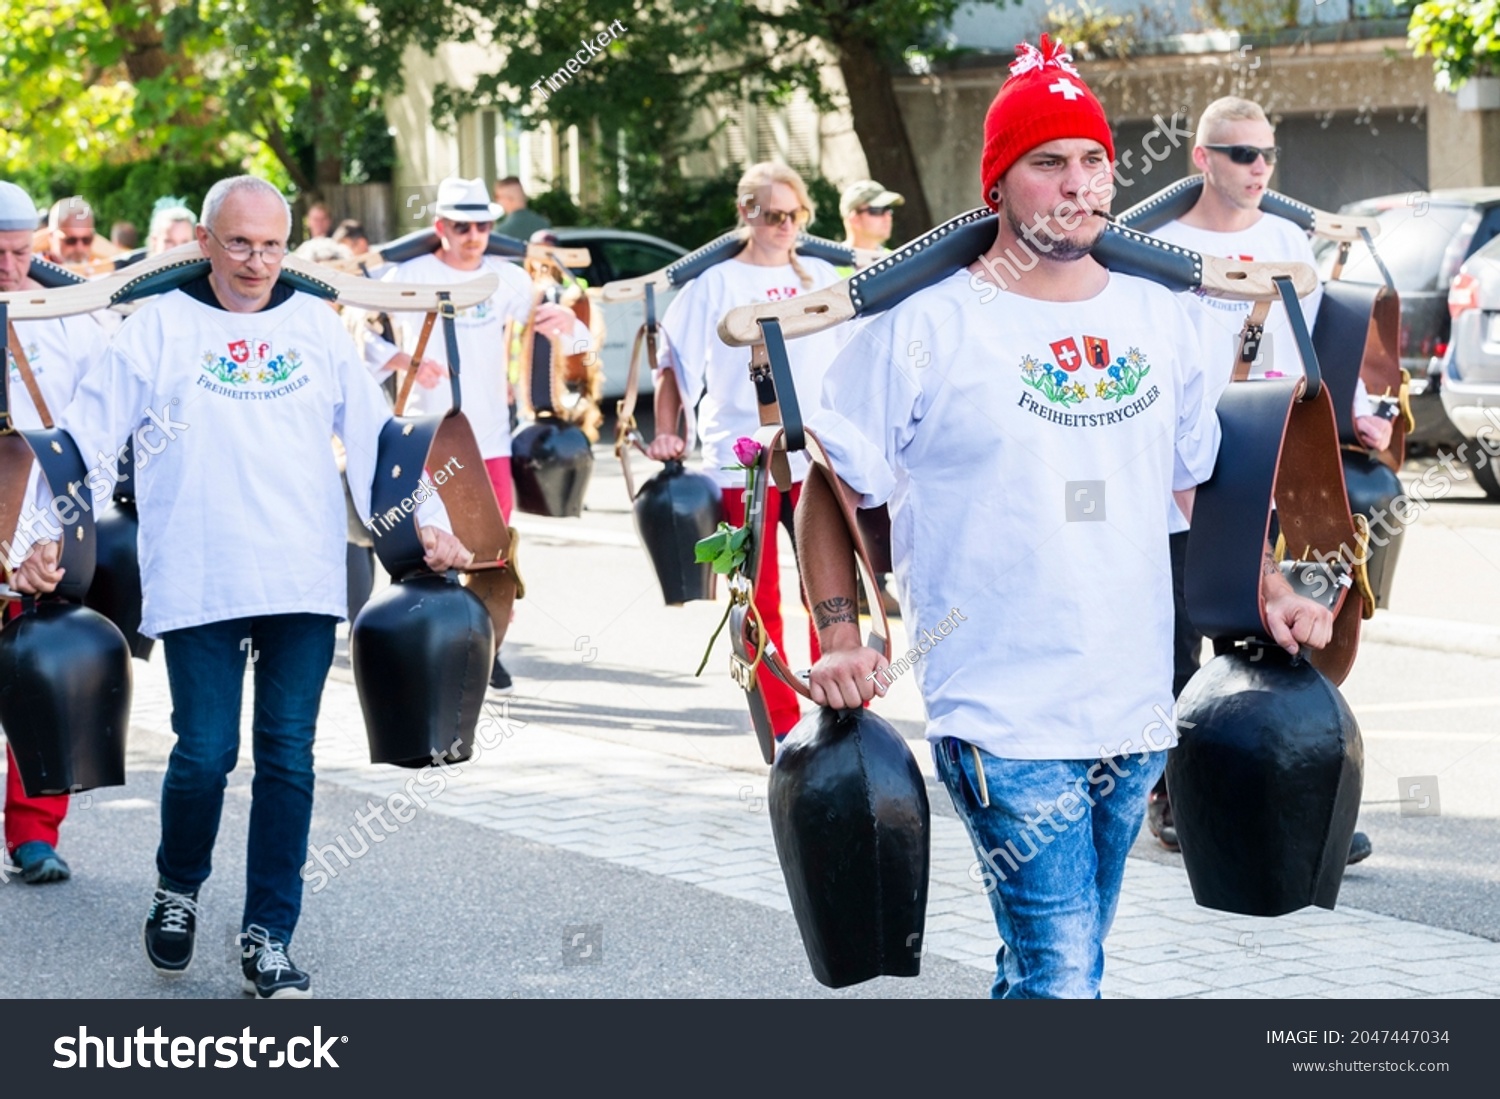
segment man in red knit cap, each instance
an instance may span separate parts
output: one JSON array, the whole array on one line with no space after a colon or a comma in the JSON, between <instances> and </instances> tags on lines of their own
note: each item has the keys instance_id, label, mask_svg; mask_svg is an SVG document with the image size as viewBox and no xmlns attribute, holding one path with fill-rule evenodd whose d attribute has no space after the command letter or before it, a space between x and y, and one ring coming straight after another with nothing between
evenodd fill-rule
<instances>
[{"instance_id":1,"label":"man in red knit cap","mask_svg":"<svg viewBox=\"0 0 1500 1099\"><path fill-rule=\"evenodd\" d=\"M1001 938L996 997L1097 997L1127 854L1142 825L1146 798L1176 740L1171 657L1173 614L1167 523L1173 498L1186 510L1216 461L1220 429L1205 392L1202 348L1179 296L1153 282L1108 271L1090 256L1112 198L1112 137L1102 108L1062 51L1043 38L1040 50L1024 44L986 118L981 193L1000 216L997 238L985 256L864 323L826 375L822 409L809 418L860 506L890 505L894 566L912 637L944 620L954 624L915 663L937 768L977 848L970 876L989 893ZM826 480L810 477L797 515L804 580L819 619L823 655L810 676L814 700L835 707L857 707L876 693L883 656L862 645L853 611L854 582L847 537ZM1294 595L1275 568L1262 581L1270 632L1289 650L1326 644L1332 621L1326 610Z\"/></svg>"}]
</instances>

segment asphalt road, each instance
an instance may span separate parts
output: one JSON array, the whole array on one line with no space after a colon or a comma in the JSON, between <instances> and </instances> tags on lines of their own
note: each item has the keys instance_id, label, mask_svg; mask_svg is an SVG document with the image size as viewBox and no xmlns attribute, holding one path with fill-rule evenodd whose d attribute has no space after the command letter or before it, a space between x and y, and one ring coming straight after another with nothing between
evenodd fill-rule
<instances>
[{"instance_id":1,"label":"asphalt road","mask_svg":"<svg viewBox=\"0 0 1500 1099\"><path fill-rule=\"evenodd\" d=\"M792 916L651 874L515 838L436 813L422 813L383 842L379 858L360 861L341 875L337 887L307 897L291 956L312 975L318 998L697 997L977 998L988 993L987 975L971 967L929 955L916 979L881 978L847 990L827 990L812 978ZM188 974L169 980L150 971L141 949L141 926L154 888L160 771L135 767L126 787L97 792L66 827L66 853L79 873L69 882L37 888L11 882L0 889L0 997L217 998L238 994L239 976L232 943L239 928L249 803L248 767L232 775L212 877L203 890L198 952ZM312 834L335 832L366 806L369 797L328 783L318 784ZM598 947L583 957L572 946L572 935L587 926Z\"/></svg>"}]
</instances>

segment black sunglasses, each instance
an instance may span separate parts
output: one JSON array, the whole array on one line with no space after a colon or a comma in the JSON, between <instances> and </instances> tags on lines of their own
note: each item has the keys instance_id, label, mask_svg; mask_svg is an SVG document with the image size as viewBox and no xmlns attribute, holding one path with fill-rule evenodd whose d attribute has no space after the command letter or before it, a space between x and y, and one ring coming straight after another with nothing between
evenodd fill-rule
<instances>
[{"instance_id":1,"label":"black sunglasses","mask_svg":"<svg viewBox=\"0 0 1500 1099\"><path fill-rule=\"evenodd\" d=\"M1205 148L1226 154L1233 163L1241 165L1252 165L1258 157L1264 157L1267 167L1274 166L1280 152L1279 146L1262 147L1238 145L1204 145Z\"/></svg>"},{"instance_id":2,"label":"black sunglasses","mask_svg":"<svg viewBox=\"0 0 1500 1099\"><path fill-rule=\"evenodd\" d=\"M863 208L857 212L879 217L891 213L894 207L887 205L881 206L871 205Z\"/></svg>"}]
</instances>

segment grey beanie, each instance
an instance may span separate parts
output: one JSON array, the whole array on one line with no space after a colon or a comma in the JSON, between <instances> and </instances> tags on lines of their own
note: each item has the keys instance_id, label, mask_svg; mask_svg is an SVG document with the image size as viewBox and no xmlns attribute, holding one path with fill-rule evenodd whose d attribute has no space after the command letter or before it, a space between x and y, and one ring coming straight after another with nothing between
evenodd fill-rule
<instances>
[{"instance_id":1,"label":"grey beanie","mask_svg":"<svg viewBox=\"0 0 1500 1099\"><path fill-rule=\"evenodd\" d=\"M0 181L0 231L10 231L21 230L34 231L40 227L41 218L35 204L22 188L10 182Z\"/></svg>"}]
</instances>

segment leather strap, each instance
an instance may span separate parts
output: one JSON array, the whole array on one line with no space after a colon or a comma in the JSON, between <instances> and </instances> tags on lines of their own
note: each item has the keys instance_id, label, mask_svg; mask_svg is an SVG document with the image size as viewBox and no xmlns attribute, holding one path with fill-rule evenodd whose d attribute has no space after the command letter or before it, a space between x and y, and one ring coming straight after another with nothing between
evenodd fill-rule
<instances>
[{"instance_id":1,"label":"leather strap","mask_svg":"<svg viewBox=\"0 0 1500 1099\"><path fill-rule=\"evenodd\" d=\"M544 286L534 302L523 332L522 345L525 350L525 359L517 395L518 417L524 421L549 416L564 420L564 390L562 378L564 347L561 338L540 333L536 326L537 310L542 303L559 304L559 286L550 282Z\"/></svg>"},{"instance_id":2,"label":"leather strap","mask_svg":"<svg viewBox=\"0 0 1500 1099\"><path fill-rule=\"evenodd\" d=\"M61 528L59 566L66 571L51 597L81 603L91 584L96 566L96 535L90 488L87 484L87 466L70 433L60 428L9 432L0 436L0 544L7 551L14 544L22 514L30 509L26 491L33 460L40 466L45 485L55 500L47 523Z\"/></svg>"},{"instance_id":3,"label":"leather strap","mask_svg":"<svg viewBox=\"0 0 1500 1099\"><path fill-rule=\"evenodd\" d=\"M25 387L41 420L44 428L51 429L54 423L50 410L36 380L18 335L12 322L7 322L7 333L9 341L9 352L15 361Z\"/></svg>"},{"instance_id":4,"label":"leather strap","mask_svg":"<svg viewBox=\"0 0 1500 1099\"><path fill-rule=\"evenodd\" d=\"M1274 281L1288 316L1288 321L1303 369L1306 386L1305 399L1315 398L1323 387L1319 363L1299 300L1291 279L1284 276L1276 276Z\"/></svg>"},{"instance_id":5,"label":"leather strap","mask_svg":"<svg viewBox=\"0 0 1500 1099\"><path fill-rule=\"evenodd\" d=\"M1362 241L1365 245L1372 259L1376 264L1381 274L1386 288L1393 293L1397 292L1391 273L1379 255L1374 243L1372 236L1367 227L1361 226L1359 232Z\"/></svg>"},{"instance_id":6,"label":"leather strap","mask_svg":"<svg viewBox=\"0 0 1500 1099\"><path fill-rule=\"evenodd\" d=\"M397 417L404 415L407 402L435 322L437 318L436 312L428 312L425 317L414 349L394 405L394 413Z\"/></svg>"},{"instance_id":7,"label":"leather strap","mask_svg":"<svg viewBox=\"0 0 1500 1099\"><path fill-rule=\"evenodd\" d=\"M1331 270L1329 278L1330 282L1339 280L1343 269L1347 262L1351 247L1351 241L1340 241L1337 251L1335 262Z\"/></svg>"},{"instance_id":8,"label":"leather strap","mask_svg":"<svg viewBox=\"0 0 1500 1099\"><path fill-rule=\"evenodd\" d=\"M645 321L637 331L628 367L623 398L617 404L616 438L614 452L621 464L628 495L633 503L638 493L632 470L630 453L631 449L647 453L634 412L637 403L641 355L644 348L648 365L657 386L677 388L675 373L670 371L659 377L658 339L666 343L666 333L657 323L655 285L647 284L644 289L645 307ZM672 425L674 435L677 425Z\"/></svg>"},{"instance_id":9,"label":"leather strap","mask_svg":"<svg viewBox=\"0 0 1500 1099\"><path fill-rule=\"evenodd\" d=\"M1250 370L1259 353L1264 333L1264 324L1268 316L1271 302L1264 300L1259 300L1254 302L1240 332L1231 381L1240 382L1248 379Z\"/></svg>"},{"instance_id":10,"label":"leather strap","mask_svg":"<svg viewBox=\"0 0 1500 1099\"><path fill-rule=\"evenodd\" d=\"M801 696L811 700L810 686L790 668L768 635L754 605L754 591L760 582L767 540L776 537L777 523L765 510L773 460L786 454L787 434L778 429L765 441L746 509L746 527L750 532L745 565L730 578L731 676L745 693L754 728L766 764L773 763L775 739L769 711L756 675L762 666ZM803 429L803 447L813 461L808 477L823 476L837 501L855 551L857 578L872 613L872 625L865 644L890 658L889 627L874 572L853 508L843 491L839 477L823 445L812 430Z\"/></svg>"},{"instance_id":11,"label":"leather strap","mask_svg":"<svg viewBox=\"0 0 1500 1099\"><path fill-rule=\"evenodd\" d=\"M1337 685L1347 676L1357 654L1360 624L1369 587L1363 576L1366 550L1349 511L1331 391L1324 383L1316 354L1290 279L1277 276L1276 281L1305 373L1302 379L1229 386L1216 408L1222 432L1220 455L1212 476L1198 488L1188 540L1186 591L1190 620L1222 650L1238 643L1271 645L1264 617L1261 569L1274 507L1291 561L1279 565L1293 589L1328 606L1336 616L1330 644L1307 658Z\"/></svg>"},{"instance_id":12,"label":"leather strap","mask_svg":"<svg viewBox=\"0 0 1500 1099\"><path fill-rule=\"evenodd\" d=\"M509 624L511 606L523 589L515 564L515 532L504 523L470 424L459 411L450 411L441 417L393 418L381 431L371 502L373 543L384 569L396 579L427 571L415 512L419 488L435 490L446 506L454 535L475 554L473 563L458 571L468 574L467 583L489 608L499 644ZM506 575L476 579L477 574L492 572Z\"/></svg>"},{"instance_id":13,"label":"leather strap","mask_svg":"<svg viewBox=\"0 0 1500 1099\"><path fill-rule=\"evenodd\" d=\"M1331 280L1326 286L1313 333L1314 347L1333 397L1341 444L1347 448L1370 454L1397 473L1403 464L1409 427L1408 378L1399 361L1400 304L1398 296L1384 286ZM1372 453L1359 439L1353 417L1353 402L1360 379L1373 399L1389 402L1393 414L1391 444L1384 450Z\"/></svg>"},{"instance_id":14,"label":"leather strap","mask_svg":"<svg viewBox=\"0 0 1500 1099\"><path fill-rule=\"evenodd\" d=\"M753 365L763 427L755 437L763 445L746 506L746 529L750 531L745 562L730 578L731 675L745 692L754 728L766 763L774 759L774 731L756 674L762 664L800 695L811 699L810 688L791 670L767 634L753 603L754 589L760 582L767 540L776 537L776 522L766 512L767 494L778 466L785 471L789 450L805 450L813 461L809 476L823 476L837 501L855 552L858 579L872 613L872 629L866 644L890 657L889 628L875 573L852 505L845 495L831 460L815 433L804 427L778 321L762 321L763 341L753 348L762 361ZM767 422L778 411L794 429Z\"/></svg>"}]
</instances>

